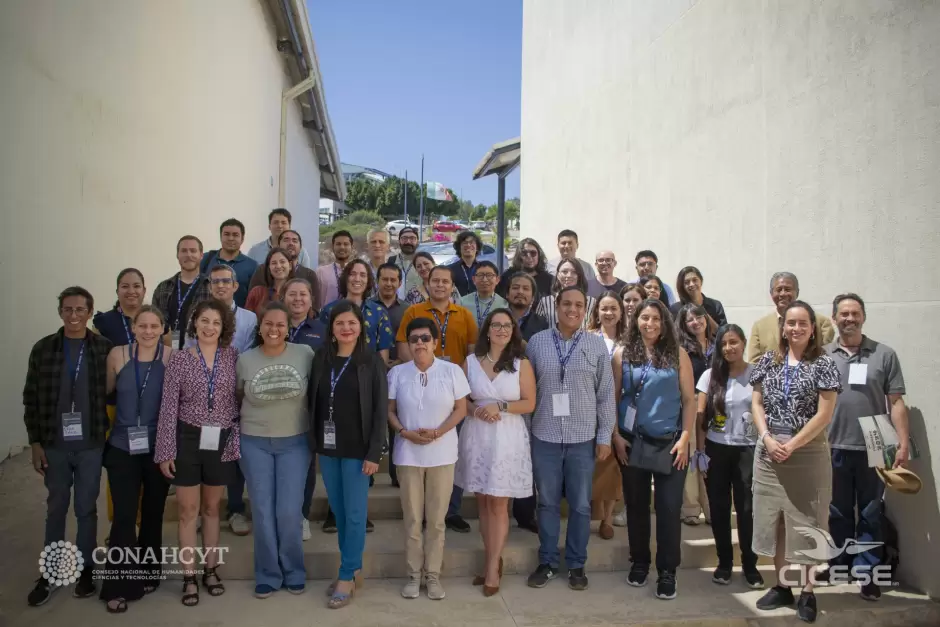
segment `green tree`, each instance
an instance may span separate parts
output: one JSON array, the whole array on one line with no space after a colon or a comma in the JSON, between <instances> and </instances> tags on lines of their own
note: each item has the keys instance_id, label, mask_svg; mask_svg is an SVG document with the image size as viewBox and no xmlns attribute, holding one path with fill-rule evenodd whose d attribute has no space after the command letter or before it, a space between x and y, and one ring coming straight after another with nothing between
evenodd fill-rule
<instances>
[{"instance_id":1,"label":"green tree","mask_svg":"<svg viewBox=\"0 0 940 627\"><path fill-rule=\"evenodd\" d=\"M364 177L360 177L350 182L347 187L346 205L355 210L376 211L376 204L379 191L379 184L375 181Z\"/></svg>"}]
</instances>

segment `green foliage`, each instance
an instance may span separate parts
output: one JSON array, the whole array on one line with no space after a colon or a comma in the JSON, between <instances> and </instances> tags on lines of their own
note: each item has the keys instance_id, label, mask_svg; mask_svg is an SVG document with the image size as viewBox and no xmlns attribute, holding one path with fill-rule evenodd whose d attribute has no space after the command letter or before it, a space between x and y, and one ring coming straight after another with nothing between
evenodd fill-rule
<instances>
[{"instance_id":1,"label":"green foliage","mask_svg":"<svg viewBox=\"0 0 940 627\"><path fill-rule=\"evenodd\" d=\"M371 211L360 210L349 213L343 220L352 225L365 225L374 227L379 226L383 226L386 222L383 216L377 212Z\"/></svg>"}]
</instances>

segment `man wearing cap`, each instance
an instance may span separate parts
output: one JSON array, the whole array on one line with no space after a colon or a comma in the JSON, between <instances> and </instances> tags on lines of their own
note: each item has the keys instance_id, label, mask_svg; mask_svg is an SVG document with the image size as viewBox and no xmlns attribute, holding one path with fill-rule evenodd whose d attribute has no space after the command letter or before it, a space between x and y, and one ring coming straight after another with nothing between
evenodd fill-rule
<instances>
[{"instance_id":1,"label":"man wearing cap","mask_svg":"<svg viewBox=\"0 0 940 627\"><path fill-rule=\"evenodd\" d=\"M412 288L417 286L422 283L422 280L413 266L414 255L417 249L419 236L416 228L408 226L401 228L398 234L400 253L390 257L388 261L398 266L401 271L402 278L400 292L402 296L408 293Z\"/></svg>"},{"instance_id":2,"label":"man wearing cap","mask_svg":"<svg viewBox=\"0 0 940 627\"><path fill-rule=\"evenodd\" d=\"M843 547L849 538L861 542L882 542L881 520L884 486L875 468L870 466L860 418L889 414L899 440L893 463L894 468L906 465L909 457L909 437L908 414L903 398L905 387L899 360L893 349L864 335L861 331L866 318L864 301L858 294L846 293L834 298L832 315L839 333L838 338L826 346L826 352L835 362L841 374L842 391L838 398L828 433L832 459L832 495L830 507L829 530L836 547ZM880 563L883 556L881 547L854 555L846 551L832 560L830 566L843 566L857 573L868 572ZM876 601L881 597L879 586L872 581L861 586L860 594L865 600Z\"/></svg>"}]
</instances>

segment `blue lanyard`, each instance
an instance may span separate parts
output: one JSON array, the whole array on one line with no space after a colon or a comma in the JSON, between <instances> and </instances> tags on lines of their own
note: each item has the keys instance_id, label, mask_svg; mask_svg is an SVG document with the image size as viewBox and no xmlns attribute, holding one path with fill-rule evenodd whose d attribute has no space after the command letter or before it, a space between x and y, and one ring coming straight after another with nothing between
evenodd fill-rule
<instances>
[{"instance_id":1,"label":"blue lanyard","mask_svg":"<svg viewBox=\"0 0 940 627\"><path fill-rule=\"evenodd\" d=\"M480 304L480 300L478 295L475 291L474 295L476 310L478 327L481 326L483 321L486 317L490 311L495 301L496 295L492 296L489 303L481 315Z\"/></svg>"},{"instance_id":2,"label":"blue lanyard","mask_svg":"<svg viewBox=\"0 0 940 627\"><path fill-rule=\"evenodd\" d=\"M303 327L307 324L307 320L304 320L296 327L289 329L288 338L289 342L294 343L295 337Z\"/></svg>"},{"instance_id":3,"label":"blue lanyard","mask_svg":"<svg viewBox=\"0 0 940 627\"><path fill-rule=\"evenodd\" d=\"M437 310L432 308L431 312L440 330L441 336L441 350L444 351L446 344L446 336L447 328L449 323L450 311L445 314L443 324L440 319Z\"/></svg>"},{"instance_id":4,"label":"blue lanyard","mask_svg":"<svg viewBox=\"0 0 940 627\"><path fill-rule=\"evenodd\" d=\"M399 253L399 259L401 264L401 268L403 272L403 279L402 284L407 286L407 282L410 271L413 269L413 261L408 263L407 267L404 266L406 261L403 254Z\"/></svg>"},{"instance_id":5,"label":"blue lanyard","mask_svg":"<svg viewBox=\"0 0 940 627\"><path fill-rule=\"evenodd\" d=\"M182 286L181 277L178 273L177 278L177 289L178 307L176 317L176 328L180 329L180 316L185 303L190 294L196 286L200 277L197 276L188 289L185 295L182 295Z\"/></svg>"},{"instance_id":6,"label":"blue lanyard","mask_svg":"<svg viewBox=\"0 0 940 627\"><path fill-rule=\"evenodd\" d=\"M70 356L70 352L68 339L66 337L64 344L64 354L66 365L70 373L71 385L71 401L72 413L74 410L75 402L74 404L75 391L83 359L85 344L84 339L81 344L79 354L74 369L72 367Z\"/></svg>"},{"instance_id":7,"label":"blue lanyard","mask_svg":"<svg viewBox=\"0 0 940 627\"><path fill-rule=\"evenodd\" d=\"M652 365L652 358L645 363L643 369L641 372L640 378L635 389L634 399L636 399L642 390L645 384L646 379L648 375ZM632 370L632 363L631 365L631 372Z\"/></svg>"},{"instance_id":8,"label":"blue lanyard","mask_svg":"<svg viewBox=\"0 0 940 627\"><path fill-rule=\"evenodd\" d=\"M345 371L351 360L351 356L346 358L345 363L337 375L334 368L331 368L330 375L330 386L329 409L329 422L333 422L334 393L339 380Z\"/></svg>"},{"instance_id":9,"label":"blue lanyard","mask_svg":"<svg viewBox=\"0 0 940 627\"><path fill-rule=\"evenodd\" d=\"M151 361L147 369L142 386L139 373L139 362L138 358L139 350L139 343L134 348L133 353L133 357L136 389L138 390L136 408L137 420L137 426L140 427L140 404L149 380L152 368L156 361L162 359L163 348L162 344L158 344L153 361Z\"/></svg>"},{"instance_id":10,"label":"blue lanyard","mask_svg":"<svg viewBox=\"0 0 940 627\"><path fill-rule=\"evenodd\" d=\"M215 379L219 368L218 359L220 350L216 349L214 364L211 370L208 368L207 363L200 348L197 343L196 349L206 376L208 389L208 409L210 413L213 411L214 405L214 395Z\"/></svg>"},{"instance_id":11,"label":"blue lanyard","mask_svg":"<svg viewBox=\"0 0 940 627\"><path fill-rule=\"evenodd\" d=\"M471 269L469 275L467 269L467 268L462 259L459 262L467 283L468 288L473 285L472 279L475 275L476 265L475 267L476 261L471 265Z\"/></svg>"},{"instance_id":12,"label":"blue lanyard","mask_svg":"<svg viewBox=\"0 0 940 627\"><path fill-rule=\"evenodd\" d=\"M560 379L563 384L567 365L583 335L580 330L576 331L575 335L573 338L571 347L566 354L562 353L561 343L559 341L559 334L557 330L553 330L552 335L560 366Z\"/></svg>"},{"instance_id":13,"label":"blue lanyard","mask_svg":"<svg viewBox=\"0 0 940 627\"><path fill-rule=\"evenodd\" d=\"M333 265L334 275L336 280L337 288L338 289L340 282L340 268L339 270L338 265L335 261Z\"/></svg>"},{"instance_id":14,"label":"blue lanyard","mask_svg":"<svg viewBox=\"0 0 940 627\"><path fill-rule=\"evenodd\" d=\"M135 336L128 326L126 317L123 312L123 311L119 306L118 311L121 317L122 324L125 331L126 336L128 343L128 345L132 345L135 341Z\"/></svg>"},{"instance_id":15,"label":"blue lanyard","mask_svg":"<svg viewBox=\"0 0 940 627\"><path fill-rule=\"evenodd\" d=\"M791 383L790 378L789 356L785 356L784 369L785 376L784 391L784 402L789 409L790 403L790 387ZM794 367L794 380L802 362L801 359Z\"/></svg>"}]
</instances>

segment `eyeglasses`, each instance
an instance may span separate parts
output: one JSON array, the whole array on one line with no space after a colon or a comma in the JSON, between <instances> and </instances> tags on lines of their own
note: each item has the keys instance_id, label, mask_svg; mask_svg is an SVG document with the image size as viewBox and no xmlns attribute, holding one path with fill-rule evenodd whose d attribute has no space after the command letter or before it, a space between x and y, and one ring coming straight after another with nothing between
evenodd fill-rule
<instances>
[{"instance_id":1,"label":"eyeglasses","mask_svg":"<svg viewBox=\"0 0 940 627\"><path fill-rule=\"evenodd\" d=\"M479 272L474 275L478 278L482 280L493 280L496 278L496 274L488 272L480 273Z\"/></svg>"},{"instance_id":2,"label":"eyeglasses","mask_svg":"<svg viewBox=\"0 0 940 627\"><path fill-rule=\"evenodd\" d=\"M234 283L234 280L231 278L215 278L210 280L211 285L229 285Z\"/></svg>"},{"instance_id":3,"label":"eyeglasses","mask_svg":"<svg viewBox=\"0 0 940 627\"><path fill-rule=\"evenodd\" d=\"M511 323L491 323L491 328L498 331L511 331L514 325Z\"/></svg>"},{"instance_id":4,"label":"eyeglasses","mask_svg":"<svg viewBox=\"0 0 940 627\"><path fill-rule=\"evenodd\" d=\"M611 264L615 261L614 260L613 258L597 258L595 263L602 264Z\"/></svg>"},{"instance_id":5,"label":"eyeglasses","mask_svg":"<svg viewBox=\"0 0 940 627\"><path fill-rule=\"evenodd\" d=\"M538 255L538 250L525 249L522 251L522 255L526 257L537 257Z\"/></svg>"},{"instance_id":6,"label":"eyeglasses","mask_svg":"<svg viewBox=\"0 0 940 627\"><path fill-rule=\"evenodd\" d=\"M90 310L86 307L63 307L61 310L62 313L66 315L72 315L73 313L79 315L86 315Z\"/></svg>"},{"instance_id":7,"label":"eyeglasses","mask_svg":"<svg viewBox=\"0 0 940 627\"><path fill-rule=\"evenodd\" d=\"M408 338L409 344L417 344L421 343L426 344L430 344L434 338L429 334L424 334L420 335L413 335Z\"/></svg>"}]
</instances>

